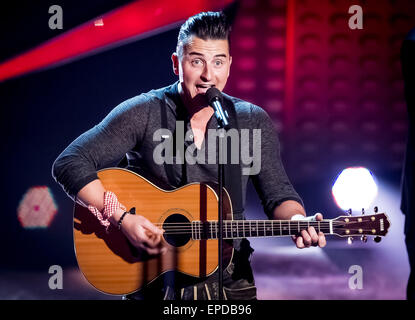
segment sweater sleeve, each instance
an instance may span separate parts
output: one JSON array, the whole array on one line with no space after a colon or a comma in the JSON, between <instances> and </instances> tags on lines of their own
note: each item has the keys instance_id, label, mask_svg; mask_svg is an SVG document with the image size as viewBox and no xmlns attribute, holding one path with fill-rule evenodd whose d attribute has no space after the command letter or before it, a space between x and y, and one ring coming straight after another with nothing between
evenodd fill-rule
<instances>
[{"instance_id":1,"label":"sweater sleeve","mask_svg":"<svg viewBox=\"0 0 415 320\"><path fill-rule=\"evenodd\" d=\"M52 169L52 176L63 188L70 197L74 198L83 187L90 182L98 178L97 174L97 170L107 167L121 160L128 151L140 144L144 134L148 119L149 102L144 94L125 101L112 110L101 122L74 140L58 157L53 164Z\"/></svg>"},{"instance_id":2,"label":"sweater sleeve","mask_svg":"<svg viewBox=\"0 0 415 320\"><path fill-rule=\"evenodd\" d=\"M251 176L253 184L258 194L266 214L271 220L274 209L283 202L287 200L293 200L298 202L303 205L302 200L293 187L284 169L280 155L280 143L274 126L272 121L266 112L262 108L252 105L251 111L254 127L261 129L261 142L260 159L261 167L258 174Z\"/></svg>"}]
</instances>

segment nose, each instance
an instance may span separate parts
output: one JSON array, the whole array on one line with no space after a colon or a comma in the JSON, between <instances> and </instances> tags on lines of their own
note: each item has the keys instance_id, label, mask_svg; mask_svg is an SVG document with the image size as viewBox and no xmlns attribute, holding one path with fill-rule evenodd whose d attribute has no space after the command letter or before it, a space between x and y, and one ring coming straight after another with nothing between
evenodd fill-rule
<instances>
[{"instance_id":1,"label":"nose","mask_svg":"<svg viewBox=\"0 0 415 320\"><path fill-rule=\"evenodd\" d=\"M206 82L207 82L211 81L212 75L212 71L210 66L208 65L210 64L205 64L205 66L201 75L201 79Z\"/></svg>"}]
</instances>

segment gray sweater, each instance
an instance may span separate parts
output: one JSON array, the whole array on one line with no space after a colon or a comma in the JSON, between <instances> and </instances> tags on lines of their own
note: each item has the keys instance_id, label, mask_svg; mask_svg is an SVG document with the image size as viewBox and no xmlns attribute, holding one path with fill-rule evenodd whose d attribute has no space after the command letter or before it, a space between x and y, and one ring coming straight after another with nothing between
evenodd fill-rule
<instances>
[{"instance_id":1,"label":"gray sweater","mask_svg":"<svg viewBox=\"0 0 415 320\"><path fill-rule=\"evenodd\" d=\"M58 157L53 165L52 171L53 177L73 199L85 185L97 178L97 170L116 164L127 155L129 168L141 174L158 184L165 183L173 187L193 182L217 181L217 161L209 161L209 156L217 155L218 146L209 144L208 133L217 128L217 120L213 115L207 125L205 139L200 151L194 147L189 117L177 91L177 83L170 86L139 95L123 102L115 108L98 124L74 140ZM251 178L266 213L270 219L274 208L285 200L295 200L302 204L302 200L295 191L288 178L281 162L279 141L272 122L266 112L259 107L247 102L224 94L224 98L231 102L235 108L240 135L241 149L247 148L239 152L242 171L241 178L242 206L245 205L246 192L248 180ZM158 151L162 150L166 139L174 138L168 132L174 133L175 128L180 128L181 123L187 135L183 147L189 160L183 165L180 160L184 157L179 151L171 158L175 181L169 181L164 164L160 162L166 154ZM161 132L163 104L167 106L167 120L169 131ZM253 129L260 129L260 140L254 138ZM241 132L250 132L250 139L244 139ZM244 158L240 153L246 153ZM245 156L248 152L251 157Z\"/></svg>"}]
</instances>

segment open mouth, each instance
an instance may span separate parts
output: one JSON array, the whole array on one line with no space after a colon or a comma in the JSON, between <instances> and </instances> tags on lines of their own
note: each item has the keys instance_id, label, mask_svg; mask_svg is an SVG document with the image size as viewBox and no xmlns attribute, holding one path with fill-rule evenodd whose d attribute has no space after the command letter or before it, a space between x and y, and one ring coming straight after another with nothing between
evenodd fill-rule
<instances>
[{"instance_id":1,"label":"open mouth","mask_svg":"<svg viewBox=\"0 0 415 320\"><path fill-rule=\"evenodd\" d=\"M199 89L203 89L201 90L205 89L208 89L215 86L216 85L208 84L196 84L196 87Z\"/></svg>"}]
</instances>

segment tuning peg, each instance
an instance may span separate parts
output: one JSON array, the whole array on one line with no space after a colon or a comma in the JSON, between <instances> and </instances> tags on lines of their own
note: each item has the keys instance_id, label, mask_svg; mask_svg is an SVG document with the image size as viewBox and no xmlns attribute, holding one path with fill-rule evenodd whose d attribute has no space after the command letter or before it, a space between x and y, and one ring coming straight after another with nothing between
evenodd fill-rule
<instances>
[{"instance_id":1,"label":"tuning peg","mask_svg":"<svg viewBox=\"0 0 415 320\"><path fill-rule=\"evenodd\" d=\"M374 212L377 213L378 213L378 207L376 205L374 208Z\"/></svg>"},{"instance_id":2,"label":"tuning peg","mask_svg":"<svg viewBox=\"0 0 415 320\"><path fill-rule=\"evenodd\" d=\"M361 241L365 243L367 242L367 236L366 235L362 235L361 237Z\"/></svg>"},{"instance_id":3,"label":"tuning peg","mask_svg":"<svg viewBox=\"0 0 415 320\"><path fill-rule=\"evenodd\" d=\"M349 236L347 240L348 245L351 245L353 242L353 237Z\"/></svg>"},{"instance_id":4,"label":"tuning peg","mask_svg":"<svg viewBox=\"0 0 415 320\"><path fill-rule=\"evenodd\" d=\"M366 214L365 213L365 209L363 207L362 209L362 215Z\"/></svg>"},{"instance_id":5,"label":"tuning peg","mask_svg":"<svg viewBox=\"0 0 415 320\"><path fill-rule=\"evenodd\" d=\"M352 214L352 209L351 208L346 211L349 216L353 215Z\"/></svg>"},{"instance_id":6,"label":"tuning peg","mask_svg":"<svg viewBox=\"0 0 415 320\"><path fill-rule=\"evenodd\" d=\"M378 243L383 239L379 236L376 236L374 239L375 242Z\"/></svg>"}]
</instances>

